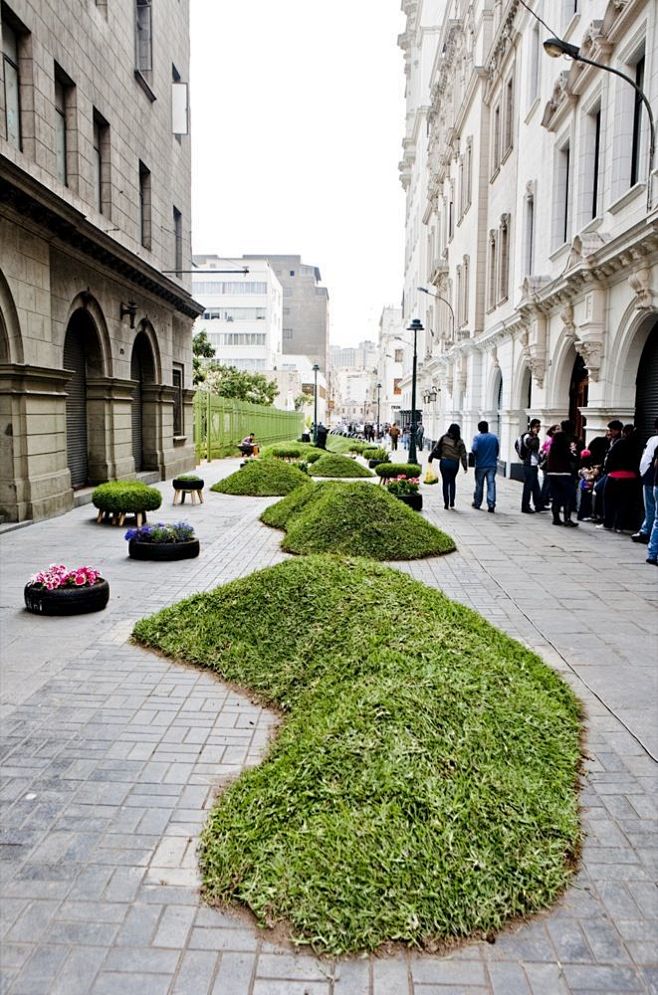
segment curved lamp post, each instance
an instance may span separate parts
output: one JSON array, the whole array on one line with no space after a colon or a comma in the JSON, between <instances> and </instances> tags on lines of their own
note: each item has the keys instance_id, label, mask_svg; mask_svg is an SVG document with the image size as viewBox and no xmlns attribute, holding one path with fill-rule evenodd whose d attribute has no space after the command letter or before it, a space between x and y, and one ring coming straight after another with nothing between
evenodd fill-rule
<instances>
[{"instance_id":1,"label":"curved lamp post","mask_svg":"<svg viewBox=\"0 0 658 995\"><path fill-rule=\"evenodd\" d=\"M314 375L314 421L313 440L313 444L317 446L318 432L318 374L320 367L316 362L312 367Z\"/></svg>"},{"instance_id":2,"label":"curved lamp post","mask_svg":"<svg viewBox=\"0 0 658 995\"><path fill-rule=\"evenodd\" d=\"M376 386L377 394L377 415L376 419L377 431L377 437L379 440L380 432L380 393L382 388L382 384L378 382Z\"/></svg>"},{"instance_id":3,"label":"curved lamp post","mask_svg":"<svg viewBox=\"0 0 658 995\"><path fill-rule=\"evenodd\" d=\"M452 328L451 337L454 342L455 335L455 316L453 308L450 302L445 298L423 287L418 286L417 290L429 296L431 296L445 304L449 310L452 322ZM433 333L430 334L434 337Z\"/></svg>"},{"instance_id":4,"label":"curved lamp post","mask_svg":"<svg viewBox=\"0 0 658 995\"><path fill-rule=\"evenodd\" d=\"M554 59L565 55L576 61L598 68L615 75L624 80L633 87L639 100L644 104L648 116L650 132L649 155L647 186L647 207L651 210L652 200L652 176L656 142L655 124L652 109L648 99L642 88L630 77L621 71L583 56L578 47L556 37L552 37L544 41L543 46L547 54Z\"/></svg>"},{"instance_id":5,"label":"curved lamp post","mask_svg":"<svg viewBox=\"0 0 658 995\"><path fill-rule=\"evenodd\" d=\"M424 330L424 327L419 319L414 318L407 330L413 331L413 350L412 373L411 417L411 426L408 459L409 463L417 463L416 438L417 429L416 406L417 366L417 333Z\"/></svg>"}]
</instances>

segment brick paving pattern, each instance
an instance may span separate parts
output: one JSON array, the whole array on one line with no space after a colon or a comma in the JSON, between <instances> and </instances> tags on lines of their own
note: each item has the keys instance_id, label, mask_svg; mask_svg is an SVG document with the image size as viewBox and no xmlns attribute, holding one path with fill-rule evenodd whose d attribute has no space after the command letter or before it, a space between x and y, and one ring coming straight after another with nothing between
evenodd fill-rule
<instances>
[{"instance_id":1,"label":"brick paving pattern","mask_svg":"<svg viewBox=\"0 0 658 995\"><path fill-rule=\"evenodd\" d=\"M496 517L469 508L472 477L459 477L458 511L445 514L437 489L425 488L426 514L456 536L460 551L448 557L397 565L421 581L440 588L541 653L573 686L588 709L587 759L582 798L586 834L582 870L556 908L499 935L495 943L472 943L444 957L402 952L392 957L324 960L273 942L243 919L201 904L195 843L218 787L249 764L257 763L275 725L273 717L207 674L148 653L128 642L134 620L165 605L281 560L280 534L256 523L265 500L208 494L206 505L172 509L169 485L164 484L163 519L192 519L202 540L201 558L164 565L128 561L121 531L92 524L90 507L2 536L2 767L0 777L2 879L0 995L439 995L658 992L658 904L656 888L656 785L658 572L644 563L644 548L587 527L561 533L544 516L520 516L518 487L502 480ZM23 582L32 571L54 561L99 565L113 588L106 612L68 619L35 618L21 611ZM236 461L223 461L203 470L207 483L235 469Z\"/></svg>"}]
</instances>

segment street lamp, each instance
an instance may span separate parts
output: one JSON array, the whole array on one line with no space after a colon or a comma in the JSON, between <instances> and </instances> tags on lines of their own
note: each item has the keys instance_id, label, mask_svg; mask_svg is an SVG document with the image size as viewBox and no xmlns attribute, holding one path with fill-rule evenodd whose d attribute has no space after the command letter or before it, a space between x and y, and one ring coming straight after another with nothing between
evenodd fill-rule
<instances>
[{"instance_id":1,"label":"street lamp","mask_svg":"<svg viewBox=\"0 0 658 995\"><path fill-rule=\"evenodd\" d=\"M544 49L551 58L558 58L565 55L576 61L598 68L615 75L629 83L634 89L638 98L643 102L648 116L650 130L649 157L647 187L647 207L651 210L652 198L652 180L653 164L656 142L655 123L650 103L643 89L630 77L624 73L612 67L590 59L582 55L578 47L556 37L552 37L543 42Z\"/></svg>"},{"instance_id":2,"label":"street lamp","mask_svg":"<svg viewBox=\"0 0 658 995\"><path fill-rule=\"evenodd\" d=\"M313 440L313 444L317 446L318 434L318 374L320 367L316 362L312 367L314 375L314 421Z\"/></svg>"},{"instance_id":3,"label":"street lamp","mask_svg":"<svg viewBox=\"0 0 658 995\"><path fill-rule=\"evenodd\" d=\"M411 417L411 426L408 459L410 463L417 463L416 440L417 429L416 408L417 366L417 333L424 330L424 327L419 319L414 318L407 330L413 331L413 350L412 373Z\"/></svg>"},{"instance_id":4,"label":"street lamp","mask_svg":"<svg viewBox=\"0 0 658 995\"><path fill-rule=\"evenodd\" d=\"M451 314L452 326L451 337L454 342L455 336L455 315L451 303L445 298L423 287L418 286L417 290L442 302L447 306Z\"/></svg>"},{"instance_id":5,"label":"street lamp","mask_svg":"<svg viewBox=\"0 0 658 995\"><path fill-rule=\"evenodd\" d=\"M376 419L377 431L377 439L380 435L380 392L382 387L382 383L377 383L376 387L377 393L377 415Z\"/></svg>"}]
</instances>

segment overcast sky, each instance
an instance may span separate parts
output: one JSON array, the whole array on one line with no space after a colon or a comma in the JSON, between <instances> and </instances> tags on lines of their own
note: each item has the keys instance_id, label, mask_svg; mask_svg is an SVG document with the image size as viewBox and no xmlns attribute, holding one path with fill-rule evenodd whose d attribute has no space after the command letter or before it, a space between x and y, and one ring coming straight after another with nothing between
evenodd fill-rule
<instances>
[{"instance_id":1,"label":"overcast sky","mask_svg":"<svg viewBox=\"0 0 658 995\"><path fill-rule=\"evenodd\" d=\"M193 251L233 256L257 252L301 254L305 263L318 266L330 294L331 342L347 344L374 336L383 305L400 303L402 290L404 198L398 175L404 124L404 79L402 55L396 41L405 24L397 0L191 0L192 20Z\"/></svg>"}]
</instances>

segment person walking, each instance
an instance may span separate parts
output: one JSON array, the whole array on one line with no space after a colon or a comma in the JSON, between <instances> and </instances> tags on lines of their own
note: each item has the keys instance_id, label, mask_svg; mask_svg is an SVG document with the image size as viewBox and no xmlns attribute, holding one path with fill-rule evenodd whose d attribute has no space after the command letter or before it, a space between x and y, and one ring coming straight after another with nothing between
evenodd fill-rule
<instances>
[{"instance_id":1,"label":"person walking","mask_svg":"<svg viewBox=\"0 0 658 995\"><path fill-rule=\"evenodd\" d=\"M416 431L416 442L418 451L421 452L423 451L424 429L422 424L418 424Z\"/></svg>"},{"instance_id":2,"label":"person walking","mask_svg":"<svg viewBox=\"0 0 658 995\"><path fill-rule=\"evenodd\" d=\"M480 421L478 425L478 433L473 440L471 450L475 458L474 468L475 480L475 486L472 506L477 509L481 508L484 492L484 484L486 479L488 512L494 513L496 502L496 485L495 481L499 451L499 441L497 436L489 431L488 421Z\"/></svg>"},{"instance_id":3,"label":"person walking","mask_svg":"<svg viewBox=\"0 0 658 995\"><path fill-rule=\"evenodd\" d=\"M388 433L391 441L392 450L397 452L398 446L398 441L400 434L400 430L398 425L395 423L390 426Z\"/></svg>"},{"instance_id":4,"label":"person walking","mask_svg":"<svg viewBox=\"0 0 658 995\"><path fill-rule=\"evenodd\" d=\"M515 449L523 464L523 487L521 509L523 513L533 513L533 509L530 504L531 498L534 505L534 512L540 512L545 510L541 497L541 490L538 480L539 454L540 446L539 432L541 427L541 421L535 418L530 421L528 432L521 435L515 444Z\"/></svg>"},{"instance_id":5,"label":"person walking","mask_svg":"<svg viewBox=\"0 0 658 995\"><path fill-rule=\"evenodd\" d=\"M639 468L641 480L643 487L643 496L645 515L639 530L631 536L632 541L648 545L656 515L656 506L653 491L653 480L654 476L653 463L653 457L658 445L658 417L654 422L654 435L649 438L643 451Z\"/></svg>"},{"instance_id":6,"label":"person walking","mask_svg":"<svg viewBox=\"0 0 658 995\"><path fill-rule=\"evenodd\" d=\"M658 514L655 514L647 550L647 556L646 563L653 565L658 566ZM654 451L652 461L650 465L653 473L653 492L654 506L658 508L658 444Z\"/></svg>"},{"instance_id":7,"label":"person walking","mask_svg":"<svg viewBox=\"0 0 658 995\"><path fill-rule=\"evenodd\" d=\"M445 434L440 438L429 454L428 463L431 464L434 458L439 458L439 467L442 479L444 504L445 509L454 509L456 492L456 479L460 462L467 473L467 462L466 449L462 439L459 425L452 423Z\"/></svg>"},{"instance_id":8,"label":"person walking","mask_svg":"<svg viewBox=\"0 0 658 995\"><path fill-rule=\"evenodd\" d=\"M553 525L557 526L576 527L579 523L572 521L573 499L573 463L572 442L569 433L561 428L559 432L554 432L547 460L547 474L549 478L552 500ZM564 516L564 520L559 516L562 509Z\"/></svg>"}]
</instances>

